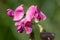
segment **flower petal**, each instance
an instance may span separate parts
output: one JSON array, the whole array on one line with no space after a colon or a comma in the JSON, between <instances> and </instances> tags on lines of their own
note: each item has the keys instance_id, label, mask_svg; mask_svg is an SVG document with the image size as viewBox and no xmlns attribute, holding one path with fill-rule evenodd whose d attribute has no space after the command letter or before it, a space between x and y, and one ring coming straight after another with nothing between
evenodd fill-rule
<instances>
[{"instance_id":1,"label":"flower petal","mask_svg":"<svg viewBox=\"0 0 60 40\"><path fill-rule=\"evenodd\" d=\"M35 19L39 20L42 19L42 20L46 20L46 18L45 14L41 11L39 10L38 6L35 6Z\"/></svg>"},{"instance_id":2,"label":"flower petal","mask_svg":"<svg viewBox=\"0 0 60 40\"><path fill-rule=\"evenodd\" d=\"M14 14L13 10L9 8L8 10L7 8L7 12L8 16L13 17Z\"/></svg>"},{"instance_id":3,"label":"flower petal","mask_svg":"<svg viewBox=\"0 0 60 40\"><path fill-rule=\"evenodd\" d=\"M24 24L24 26L27 21L24 17L23 19L19 20L20 21L15 22L15 26L19 26Z\"/></svg>"},{"instance_id":4,"label":"flower petal","mask_svg":"<svg viewBox=\"0 0 60 40\"><path fill-rule=\"evenodd\" d=\"M36 20L40 20L41 19L40 14L41 13L36 13L34 17L35 17Z\"/></svg>"},{"instance_id":5,"label":"flower petal","mask_svg":"<svg viewBox=\"0 0 60 40\"><path fill-rule=\"evenodd\" d=\"M39 20L41 20L40 13L36 13L34 16L36 24L37 22L38 24Z\"/></svg>"},{"instance_id":6,"label":"flower petal","mask_svg":"<svg viewBox=\"0 0 60 40\"><path fill-rule=\"evenodd\" d=\"M25 27L26 33L26 34L30 34L32 32L32 28L30 27Z\"/></svg>"},{"instance_id":7,"label":"flower petal","mask_svg":"<svg viewBox=\"0 0 60 40\"><path fill-rule=\"evenodd\" d=\"M25 26L32 27L32 22L30 21L26 21L25 24Z\"/></svg>"},{"instance_id":8,"label":"flower petal","mask_svg":"<svg viewBox=\"0 0 60 40\"><path fill-rule=\"evenodd\" d=\"M15 9L14 16L13 20L16 21L17 21L21 20L24 15L24 5L23 4L19 6Z\"/></svg>"},{"instance_id":9,"label":"flower petal","mask_svg":"<svg viewBox=\"0 0 60 40\"><path fill-rule=\"evenodd\" d=\"M20 22L18 21L19 22L15 22L15 26L20 26Z\"/></svg>"},{"instance_id":10,"label":"flower petal","mask_svg":"<svg viewBox=\"0 0 60 40\"><path fill-rule=\"evenodd\" d=\"M46 20L46 16L45 15L41 10L40 13L41 18L43 21Z\"/></svg>"},{"instance_id":11,"label":"flower petal","mask_svg":"<svg viewBox=\"0 0 60 40\"><path fill-rule=\"evenodd\" d=\"M24 4L22 4L16 8L15 11L20 10L24 10Z\"/></svg>"},{"instance_id":12,"label":"flower petal","mask_svg":"<svg viewBox=\"0 0 60 40\"><path fill-rule=\"evenodd\" d=\"M26 13L26 17L28 21L31 21L34 16L35 10L35 6L33 5L29 7Z\"/></svg>"},{"instance_id":13,"label":"flower petal","mask_svg":"<svg viewBox=\"0 0 60 40\"><path fill-rule=\"evenodd\" d=\"M24 30L24 28L22 26L18 26L17 29L18 32L22 33Z\"/></svg>"}]
</instances>

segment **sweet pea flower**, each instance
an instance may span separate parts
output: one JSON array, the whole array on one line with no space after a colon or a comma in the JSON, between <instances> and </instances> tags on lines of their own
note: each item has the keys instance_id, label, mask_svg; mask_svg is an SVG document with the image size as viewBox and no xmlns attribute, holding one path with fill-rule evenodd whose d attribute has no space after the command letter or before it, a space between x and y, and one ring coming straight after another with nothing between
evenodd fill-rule
<instances>
[{"instance_id":1,"label":"sweet pea flower","mask_svg":"<svg viewBox=\"0 0 60 40\"><path fill-rule=\"evenodd\" d=\"M17 30L20 34L21 33L24 31L24 27L20 26L17 26Z\"/></svg>"},{"instance_id":2,"label":"sweet pea flower","mask_svg":"<svg viewBox=\"0 0 60 40\"><path fill-rule=\"evenodd\" d=\"M18 22L15 23L15 26L17 26L17 31L21 33L25 30L24 29L26 30L26 34L30 34L32 31L32 23L25 18L24 18Z\"/></svg>"},{"instance_id":3,"label":"sweet pea flower","mask_svg":"<svg viewBox=\"0 0 60 40\"><path fill-rule=\"evenodd\" d=\"M13 19L15 22L15 24L17 31L21 33L25 30L26 30L26 34L30 34L32 31L32 21L33 19L37 21L42 20L46 20L46 17L42 11L40 11L38 7L34 5L31 5L27 10L26 15L23 19L24 13L24 5L23 4L19 6L13 11L13 10L9 8L8 10L7 8L7 12L8 16L13 17Z\"/></svg>"},{"instance_id":4,"label":"sweet pea flower","mask_svg":"<svg viewBox=\"0 0 60 40\"><path fill-rule=\"evenodd\" d=\"M35 21L44 20L42 21L46 20L46 16L45 15L42 11L40 11L38 7L34 5L30 6L27 10L26 15L27 20L31 21L34 17Z\"/></svg>"},{"instance_id":5,"label":"sweet pea flower","mask_svg":"<svg viewBox=\"0 0 60 40\"><path fill-rule=\"evenodd\" d=\"M36 6L32 5L27 9L26 16L27 20L30 21L33 19L35 12L35 7Z\"/></svg>"},{"instance_id":6,"label":"sweet pea flower","mask_svg":"<svg viewBox=\"0 0 60 40\"><path fill-rule=\"evenodd\" d=\"M13 20L16 21L20 20L24 15L24 5L23 4L19 6L15 9L14 16Z\"/></svg>"},{"instance_id":7,"label":"sweet pea flower","mask_svg":"<svg viewBox=\"0 0 60 40\"><path fill-rule=\"evenodd\" d=\"M12 9L7 9L7 14L12 17L13 17L14 22L15 21L17 21L21 20L24 15L24 5L22 4L16 8L14 12Z\"/></svg>"},{"instance_id":8,"label":"sweet pea flower","mask_svg":"<svg viewBox=\"0 0 60 40\"><path fill-rule=\"evenodd\" d=\"M35 20L44 20L42 21L46 20L46 18L45 14L41 11L39 9L36 5L35 8L35 16L34 14Z\"/></svg>"},{"instance_id":9,"label":"sweet pea flower","mask_svg":"<svg viewBox=\"0 0 60 40\"><path fill-rule=\"evenodd\" d=\"M8 10L7 8L7 12L8 16L13 17L14 13L14 11L13 10L9 8Z\"/></svg>"}]
</instances>

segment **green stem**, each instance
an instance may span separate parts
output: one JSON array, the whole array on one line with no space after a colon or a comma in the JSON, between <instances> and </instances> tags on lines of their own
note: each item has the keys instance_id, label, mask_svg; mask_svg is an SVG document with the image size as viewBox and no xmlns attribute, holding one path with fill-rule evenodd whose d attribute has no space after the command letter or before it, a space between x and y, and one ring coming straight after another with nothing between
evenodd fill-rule
<instances>
[{"instance_id":1,"label":"green stem","mask_svg":"<svg viewBox=\"0 0 60 40\"><path fill-rule=\"evenodd\" d=\"M34 32L32 30L32 33L30 35L30 39L33 40L34 40Z\"/></svg>"}]
</instances>

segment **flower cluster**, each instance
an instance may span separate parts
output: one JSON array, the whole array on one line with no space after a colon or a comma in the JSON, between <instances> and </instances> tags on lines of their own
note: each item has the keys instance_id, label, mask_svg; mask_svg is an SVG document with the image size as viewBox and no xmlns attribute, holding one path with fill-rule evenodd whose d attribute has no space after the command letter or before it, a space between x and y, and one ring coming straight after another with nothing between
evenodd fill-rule
<instances>
[{"instance_id":1,"label":"flower cluster","mask_svg":"<svg viewBox=\"0 0 60 40\"><path fill-rule=\"evenodd\" d=\"M21 33L25 30L26 30L26 34L30 34L32 31L32 21L34 18L35 22L38 22L40 20L44 20L42 21L46 20L46 17L42 11L40 11L37 5L31 5L27 10L25 17L24 16L24 5L22 4L19 6L14 10L10 9L11 8L7 9L7 12L8 16L12 17L13 19L14 22L15 20L15 26L17 27L17 31Z\"/></svg>"}]
</instances>

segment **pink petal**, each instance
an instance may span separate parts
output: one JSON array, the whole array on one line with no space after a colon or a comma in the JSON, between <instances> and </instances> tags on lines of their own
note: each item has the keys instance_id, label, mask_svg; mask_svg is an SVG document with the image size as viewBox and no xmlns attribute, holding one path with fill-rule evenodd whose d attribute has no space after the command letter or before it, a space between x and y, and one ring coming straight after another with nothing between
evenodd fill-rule
<instances>
[{"instance_id":1,"label":"pink petal","mask_svg":"<svg viewBox=\"0 0 60 40\"><path fill-rule=\"evenodd\" d=\"M22 19L24 15L24 5L23 4L19 6L15 9L14 16L13 20L16 21L18 21Z\"/></svg>"},{"instance_id":2,"label":"pink petal","mask_svg":"<svg viewBox=\"0 0 60 40\"><path fill-rule=\"evenodd\" d=\"M41 10L40 13L41 18L43 21L46 20L46 16L45 15Z\"/></svg>"},{"instance_id":3,"label":"pink petal","mask_svg":"<svg viewBox=\"0 0 60 40\"><path fill-rule=\"evenodd\" d=\"M35 24L36 23L40 22L38 21L41 20L40 13L36 13L34 16L35 20Z\"/></svg>"},{"instance_id":4,"label":"pink petal","mask_svg":"<svg viewBox=\"0 0 60 40\"><path fill-rule=\"evenodd\" d=\"M19 20L21 21L15 22L15 26L19 26L27 22L27 21L24 17L23 19Z\"/></svg>"},{"instance_id":5,"label":"pink petal","mask_svg":"<svg viewBox=\"0 0 60 40\"><path fill-rule=\"evenodd\" d=\"M18 32L22 33L24 30L24 28L22 26L18 26L17 29Z\"/></svg>"},{"instance_id":6,"label":"pink petal","mask_svg":"<svg viewBox=\"0 0 60 40\"><path fill-rule=\"evenodd\" d=\"M39 10L38 6L35 6L35 19L39 20L42 19L42 20L46 20L46 18L45 14L41 11Z\"/></svg>"},{"instance_id":7,"label":"pink petal","mask_svg":"<svg viewBox=\"0 0 60 40\"><path fill-rule=\"evenodd\" d=\"M17 29L18 30L22 27L20 26L18 26Z\"/></svg>"},{"instance_id":8,"label":"pink petal","mask_svg":"<svg viewBox=\"0 0 60 40\"><path fill-rule=\"evenodd\" d=\"M20 22L15 22L15 26L20 26Z\"/></svg>"},{"instance_id":9,"label":"pink petal","mask_svg":"<svg viewBox=\"0 0 60 40\"><path fill-rule=\"evenodd\" d=\"M24 10L24 4L22 4L16 8L15 11L18 10Z\"/></svg>"},{"instance_id":10,"label":"pink petal","mask_svg":"<svg viewBox=\"0 0 60 40\"><path fill-rule=\"evenodd\" d=\"M14 14L13 10L9 8L8 10L7 8L7 12L8 16L13 17Z\"/></svg>"},{"instance_id":11,"label":"pink petal","mask_svg":"<svg viewBox=\"0 0 60 40\"><path fill-rule=\"evenodd\" d=\"M35 20L40 20L41 19L40 14L41 13L36 13L34 17L35 17Z\"/></svg>"},{"instance_id":12,"label":"pink petal","mask_svg":"<svg viewBox=\"0 0 60 40\"><path fill-rule=\"evenodd\" d=\"M30 34L32 32L32 28L30 27L25 27L26 33L26 34Z\"/></svg>"},{"instance_id":13,"label":"pink petal","mask_svg":"<svg viewBox=\"0 0 60 40\"><path fill-rule=\"evenodd\" d=\"M31 21L33 19L35 11L35 6L33 5L29 7L26 13L26 17L28 21Z\"/></svg>"},{"instance_id":14,"label":"pink petal","mask_svg":"<svg viewBox=\"0 0 60 40\"><path fill-rule=\"evenodd\" d=\"M32 22L30 21L26 21L25 24L25 26L30 27L32 27Z\"/></svg>"}]
</instances>

